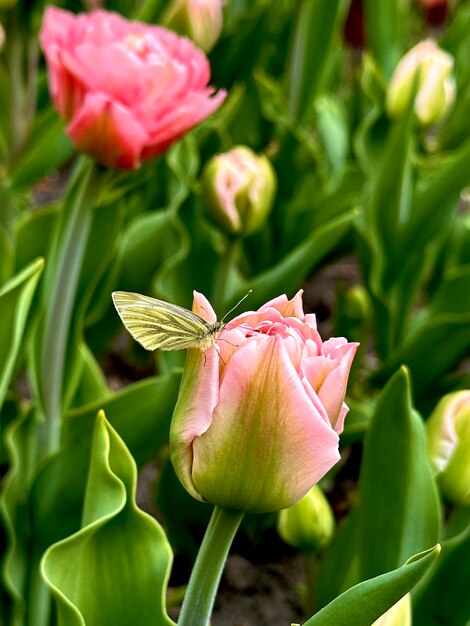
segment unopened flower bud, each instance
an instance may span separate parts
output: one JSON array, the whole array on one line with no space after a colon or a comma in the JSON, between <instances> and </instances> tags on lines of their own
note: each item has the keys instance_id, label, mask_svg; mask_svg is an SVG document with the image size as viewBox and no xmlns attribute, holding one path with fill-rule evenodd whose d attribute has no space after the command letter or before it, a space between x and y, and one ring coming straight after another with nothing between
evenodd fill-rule
<instances>
[{"instance_id":1,"label":"unopened flower bud","mask_svg":"<svg viewBox=\"0 0 470 626\"><path fill-rule=\"evenodd\" d=\"M470 505L470 438L470 390L465 390L446 395L438 404L427 422L428 453L434 470L440 482L442 490L447 499L455 504Z\"/></svg>"},{"instance_id":2,"label":"unopened flower bud","mask_svg":"<svg viewBox=\"0 0 470 626\"><path fill-rule=\"evenodd\" d=\"M4 45L5 41L5 31L2 24L0 22L0 51L1 51Z\"/></svg>"},{"instance_id":3,"label":"unopened flower bud","mask_svg":"<svg viewBox=\"0 0 470 626\"><path fill-rule=\"evenodd\" d=\"M406 111L410 104L410 100L415 94L414 110L419 123L424 126L434 125L446 117L455 100L455 82L453 76L454 59L450 54L439 48L433 40L428 39L419 43L406 53L399 63L388 87L386 106L388 114L393 118L398 117Z\"/></svg>"},{"instance_id":4,"label":"unopened flower bud","mask_svg":"<svg viewBox=\"0 0 470 626\"><path fill-rule=\"evenodd\" d=\"M446 20L449 10L449 0L420 0L420 3L422 10L429 25L434 26L439 26Z\"/></svg>"},{"instance_id":5,"label":"unopened flower bud","mask_svg":"<svg viewBox=\"0 0 470 626\"><path fill-rule=\"evenodd\" d=\"M321 489L315 484L307 494L291 507L280 511L277 526L279 534L286 543L299 550L306 552L316 552L329 542L333 534L335 526L335 520L332 509Z\"/></svg>"},{"instance_id":6,"label":"unopened flower bud","mask_svg":"<svg viewBox=\"0 0 470 626\"><path fill-rule=\"evenodd\" d=\"M223 20L222 7L223 3L222 0L173 0L168 6L164 12L161 21L163 25L181 34L190 37L196 44L199 47L207 53L211 50L219 38L222 30Z\"/></svg>"},{"instance_id":7,"label":"unopened flower bud","mask_svg":"<svg viewBox=\"0 0 470 626\"><path fill-rule=\"evenodd\" d=\"M210 218L219 226L229 233L242 236L251 234L260 228L264 223L273 206L277 183L274 169L267 157L257 155L247 147L238 146L226 153L217 155L211 159L204 170L202 182L205 207Z\"/></svg>"},{"instance_id":8,"label":"unopened flower bud","mask_svg":"<svg viewBox=\"0 0 470 626\"><path fill-rule=\"evenodd\" d=\"M411 617L412 612L411 609L411 598L410 594L406 594L384 614L375 621L371 626L411 626L412 622Z\"/></svg>"}]
</instances>

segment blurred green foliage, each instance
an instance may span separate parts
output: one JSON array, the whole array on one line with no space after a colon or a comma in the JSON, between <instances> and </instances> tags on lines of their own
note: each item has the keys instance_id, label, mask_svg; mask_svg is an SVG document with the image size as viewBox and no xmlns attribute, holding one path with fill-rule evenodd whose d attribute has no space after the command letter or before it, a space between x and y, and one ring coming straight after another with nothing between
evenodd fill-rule
<instances>
[{"instance_id":1,"label":"blurred green foliage","mask_svg":"<svg viewBox=\"0 0 470 626\"><path fill-rule=\"evenodd\" d=\"M322 554L315 606L322 610L304 623L369 625L413 587L414 623L418 626L465 626L470 618L467 582L470 574L468 510L444 506L428 464L423 423L443 394L470 386L468 359L470 344L470 65L470 6L465 2L450 2L447 18L438 28L427 25L420 3L409 0L347 1L229 0L224 5L224 33L210 54L213 83L230 91L221 109L159 158L130 173L103 173L76 155L48 95L46 70L36 40L45 3L35 0L0 3L0 20L6 36L0 55L0 413L2 488L0 500L0 623L13 626L80 626L169 624L164 598L172 557L162 526L135 505L137 470L156 458L159 470L154 506L176 554L192 560L209 507L189 500L168 463L168 431L185 355L178 353L146 354L123 333L109 295L115 289L143 292L190 308L193 288L206 294L220 317L251 288L249 307L254 309L275 296L306 288L308 299L320 305L325 297L336 332L363 344L350 380L350 411L343 440L345 465L325 483L333 494L348 466L349 445L360 449L360 477L346 503L346 514L330 547ZM261 230L246 238L229 237L206 220L200 174L210 157L241 143L268 157L276 170L278 190L272 215ZM411 106L399 120L388 119L385 109L387 84L402 53L428 36L455 57L456 102L452 113L436 127L420 129ZM165 4L162 0L109 0L105 8L156 24ZM51 395L57 416L53 447L47 416ZM92 3L67 0L56 4L77 12L88 9ZM85 187L85 169L106 182ZM276 522L268 516L258 523L262 531ZM56 308L62 308L63 332L58 330ZM347 268L333 285L330 271ZM55 361L59 375L46 365ZM441 540L442 556L433 548Z\"/></svg>"}]
</instances>

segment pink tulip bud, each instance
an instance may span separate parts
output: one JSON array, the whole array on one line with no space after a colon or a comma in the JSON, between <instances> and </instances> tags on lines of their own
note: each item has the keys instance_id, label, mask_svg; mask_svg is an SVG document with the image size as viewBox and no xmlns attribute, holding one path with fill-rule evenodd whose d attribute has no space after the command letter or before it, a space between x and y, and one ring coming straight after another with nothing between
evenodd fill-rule
<instances>
[{"instance_id":1,"label":"pink tulip bud","mask_svg":"<svg viewBox=\"0 0 470 626\"><path fill-rule=\"evenodd\" d=\"M433 125L444 119L453 105L455 98L455 82L452 74L454 63L453 57L443 50L439 48L433 40L429 39L419 43L406 53L399 63L391 80L387 93L386 107L390 117L397 117L403 114L409 105L411 99L416 92L414 103L414 110L419 123L425 126Z\"/></svg>"},{"instance_id":2,"label":"pink tulip bud","mask_svg":"<svg viewBox=\"0 0 470 626\"><path fill-rule=\"evenodd\" d=\"M195 498L228 508L256 512L276 511L291 506L310 490L339 459L338 443L347 409L344 400L349 372L358 344L348 342L343 338L333 338L323 342L316 328L315 315L303 313L301 290L291 301L283 295L267 303L255 312L244 313L228 323L218 338L217 344L203 353L196 349L189 350L170 433L171 455L175 469L183 485ZM217 320L214 311L203 295L195 292L193 310L210 322Z\"/></svg>"},{"instance_id":3,"label":"pink tulip bud","mask_svg":"<svg viewBox=\"0 0 470 626\"><path fill-rule=\"evenodd\" d=\"M46 11L40 38L48 65L51 94L56 107L67 123L67 132L79 150L93 157L101 163L115 168L132 169L138 168L143 160L163 152L175 141L217 109L225 98L225 92L214 93L214 89L208 86L211 71L206 57L193 43L163 28L126 20L116 13L99 10L77 16L65 10L49 7Z\"/></svg>"},{"instance_id":4,"label":"pink tulip bud","mask_svg":"<svg viewBox=\"0 0 470 626\"><path fill-rule=\"evenodd\" d=\"M215 223L231 234L244 235L251 234L262 227L272 208L277 184L275 171L267 157L257 155L247 147L238 146L223 154L218 154L209 161L205 168L202 181L204 206L208 214Z\"/></svg>"},{"instance_id":5,"label":"pink tulip bud","mask_svg":"<svg viewBox=\"0 0 470 626\"><path fill-rule=\"evenodd\" d=\"M173 0L166 9L161 20L162 24L171 29L183 35L188 35L204 52L209 52L213 47L219 38L222 30L223 22L223 15L222 10L223 2L220 0Z\"/></svg>"},{"instance_id":6,"label":"pink tulip bud","mask_svg":"<svg viewBox=\"0 0 470 626\"><path fill-rule=\"evenodd\" d=\"M470 505L470 390L465 390L446 395L438 404L427 422L428 452L431 463L438 478L443 492L448 500L457 504Z\"/></svg>"}]
</instances>

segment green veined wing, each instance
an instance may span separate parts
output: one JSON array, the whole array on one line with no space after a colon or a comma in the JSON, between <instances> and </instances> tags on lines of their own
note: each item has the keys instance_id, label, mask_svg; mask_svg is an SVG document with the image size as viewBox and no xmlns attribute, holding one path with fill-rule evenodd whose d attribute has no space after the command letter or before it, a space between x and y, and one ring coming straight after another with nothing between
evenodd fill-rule
<instances>
[{"instance_id":1,"label":"green veined wing","mask_svg":"<svg viewBox=\"0 0 470 626\"><path fill-rule=\"evenodd\" d=\"M189 310L177 305L132 292L117 291L112 294L113 301L117 311L124 325L135 340L148 350L176 350L197 347L203 351L214 344L218 334L223 328L224 324L220 322L211 323Z\"/></svg>"}]
</instances>

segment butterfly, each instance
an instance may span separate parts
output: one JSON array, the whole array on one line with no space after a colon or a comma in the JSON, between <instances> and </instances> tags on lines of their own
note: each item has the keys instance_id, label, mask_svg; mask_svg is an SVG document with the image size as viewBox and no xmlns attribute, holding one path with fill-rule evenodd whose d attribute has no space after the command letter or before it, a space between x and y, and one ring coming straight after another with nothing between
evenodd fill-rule
<instances>
[{"instance_id":1,"label":"butterfly","mask_svg":"<svg viewBox=\"0 0 470 626\"><path fill-rule=\"evenodd\" d=\"M228 312L221 321L211 323L193 312L180 306L137 293L121 291L112 292L112 296L115 307L124 325L134 339L140 343L146 350L175 350L191 348L199 348L202 352L214 345L220 333L226 325L224 321L225 317L249 295L250 290L239 303Z\"/></svg>"}]
</instances>

